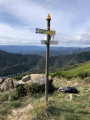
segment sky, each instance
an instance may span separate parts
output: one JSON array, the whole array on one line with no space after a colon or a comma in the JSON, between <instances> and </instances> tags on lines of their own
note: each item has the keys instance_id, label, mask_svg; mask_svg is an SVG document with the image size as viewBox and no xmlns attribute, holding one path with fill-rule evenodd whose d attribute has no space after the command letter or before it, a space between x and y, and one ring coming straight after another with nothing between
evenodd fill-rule
<instances>
[{"instance_id":1,"label":"sky","mask_svg":"<svg viewBox=\"0 0 90 120\"><path fill-rule=\"evenodd\" d=\"M69 47L90 47L90 0L0 0L0 45L41 45L41 40L45 40L46 39L46 35L44 34L35 34L36 28L45 29L46 29L47 23L46 18L48 14L49 13L51 17L51 30L55 30L56 31L56 35L50 39L58 41L58 46Z\"/></svg>"}]
</instances>

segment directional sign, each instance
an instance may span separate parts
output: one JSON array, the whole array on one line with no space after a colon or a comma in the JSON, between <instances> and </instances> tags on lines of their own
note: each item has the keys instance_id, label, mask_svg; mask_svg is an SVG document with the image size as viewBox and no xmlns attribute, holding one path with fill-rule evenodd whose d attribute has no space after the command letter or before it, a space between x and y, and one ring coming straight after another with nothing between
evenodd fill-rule
<instances>
[{"instance_id":1,"label":"directional sign","mask_svg":"<svg viewBox=\"0 0 90 120\"><path fill-rule=\"evenodd\" d=\"M50 30L40 29L36 28L36 33L47 34L51 35L55 35L56 33L56 31Z\"/></svg>"},{"instance_id":2,"label":"directional sign","mask_svg":"<svg viewBox=\"0 0 90 120\"><path fill-rule=\"evenodd\" d=\"M58 41L50 41L50 45L57 45L58 43ZM47 41L45 40L41 40L41 44L47 44Z\"/></svg>"},{"instance_id":3,"label":"directional sign","mask_svg":"<svg viewBox=\"0 0 90 120\"><path fill-rule=\"evenodd\" d=\"M58 41L50 41L50 45L58 45Z\"/></svg>"}]
</instances>

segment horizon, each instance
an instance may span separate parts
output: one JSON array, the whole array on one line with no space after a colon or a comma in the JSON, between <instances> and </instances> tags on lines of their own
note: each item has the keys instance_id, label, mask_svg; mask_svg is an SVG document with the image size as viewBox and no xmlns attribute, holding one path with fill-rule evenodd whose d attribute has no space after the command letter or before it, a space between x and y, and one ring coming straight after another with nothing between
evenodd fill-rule
<instances>
[{"instance_id":1,"label":"horizon","mask_svg":"<svg viewBox=\"0 0 90 120\"><path fill-rule=\"evenodd\" d=\"M9 46L22 47L27 47L25 46L32 47L36 47L34 46L38 47L42 47L46 48L46 45L0 45L1 46ZM54 47L59 48L90 48L90 47L86 46L82 46L78 47L74 46L57 46L53 45L49 47L52 48L52 47L56 48Z\"/></svg>"}]
</instances>

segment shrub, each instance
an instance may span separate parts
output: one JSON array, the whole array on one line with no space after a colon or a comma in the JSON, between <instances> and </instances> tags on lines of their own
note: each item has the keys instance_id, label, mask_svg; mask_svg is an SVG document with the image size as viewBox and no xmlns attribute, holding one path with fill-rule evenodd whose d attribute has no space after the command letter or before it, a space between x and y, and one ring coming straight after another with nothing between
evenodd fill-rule
<instances>
[{"instance_id":1,"label":"shrub","mask_svg":"<svg viewBox=\"0 0 90 120\"><path fill-rule=\"evenodd\" d=\"M3 102L8 100L10 93L11 92L6 91L8 92L3 92L0 96L0 101L4 101Z\"/></svg>"},{"instance_id":2,"label":"shrub","mask_svg":"<svg viewBox=\"0 0 90 120\"><path fill-rule=\"evenodd\" d=\"M17 86L17 88L16 88L16 93L17 93L18 97L21 97L27 95L27 94L32 94L32 93L44 93L45 92L45 84L42 84L42 85L37 83L32 83L32 82L28 84L26 84L24 85L24 84L21 84ZM53 80L51 80L49 81L49 93L52 93L54 91L54 87L53 84L52 84ZM11 96L14 97L14 96ZM16 96L15 96L16 97ZM12 99L13 99L13 98Z\"/></svg>"},{"instance_id":3,"label":"shrub","mask_svg":"<svg viewBox=\"0 0 90 120\"><path fill-rule=\"evenodd\" d=\"M83 72L79 72L78 76L82 78L82 79L86 77L88 77L88 72L84 71Z\"/></svg>"},{"instance_id":4,"label":"shrub","mask_svg":"<svg viewBox=\"0 0 90 120\"><path fill-rule=\"evenodd\" d=\"M21 106L22 103L19 101L15 101L11 102L11 107L12 107L16 108Z\"/></svg>"},{"instance_id":5,"label":"shrub","mask_svg":"<svg viewBox=\"0 0 90 120\"><path fill-rule=\"evenodd\" d=\"M35 93L44 92L45 86L46 85L40 85L36 83L31 83L27 85L26 86L27 91L28 95L30 93Z\"/></svg>"},{"instance_id":6,"label":"shrub","mask_svg":"<svg viewBox=\"0 0 90 120\"><path fill-rule=\"evenodd\" d=\"M19 84L18 86L17 84L16 91L16 92L19 98L20 97L25 96L27 93L27 89L26 89L24 84Z\"/></svg>"},{"instance_id":7,"label":"shrub","mask_svg":"<svg viewBox=\"0 0 90 120\"><path fill-rule=\"evenodd\" d=\"M17 92L15 91L13 92L11 92L9 99L11 101L17 100L19 98Z\"/></svg>"},{"instance_id":8,"label":"shrub","mask_svg":"<svg viewBox=\"0 0 90 120\"><path fill-rule=\"evenodd\" d=\"M41 84L33 83L31 82L30 84L26 85L27 92L28 94L31 93L44 93L45 91L45 84L39 85ZM50 80L49 83L49 93L52 93L54 91L54 87L52 83L53 81L54 80Z\"/></svg>"}]
</instances>

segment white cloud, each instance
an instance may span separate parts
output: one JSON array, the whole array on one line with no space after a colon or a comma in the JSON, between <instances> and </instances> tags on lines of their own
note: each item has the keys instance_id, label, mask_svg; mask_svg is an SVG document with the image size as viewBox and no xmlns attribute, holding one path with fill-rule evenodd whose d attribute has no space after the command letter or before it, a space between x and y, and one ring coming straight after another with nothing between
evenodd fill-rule
<instances>
[{"instance_id":1,"label":"white cloud","mask_svg":"<svg viewBox=\"0 0 90 120\"><path fill-rule=\"evenodd\" d=\"M37 0L0 0L0 12L3 13L3 12L7 14L7 13L14 17L22 23L26 24L23 26L18 26L13 25L13 21L11 21L11 26L9 21L9 24L8 21L1 23L0 24L0 44L40 44L41 39L45 38L44 37L44 35L39 35L35 34L35 29L36 27L44 29L46 28L46 21L45 19L49 11L52 19L51 24L51 29L56 30L57 35L56 36L56 40L60 40L60 44L68 46L71 44L71 46L84 45L90 45L89 39L90 37L90 32L85 32L84 29L90 26L90 11L89 13L90 8L89 6L90 0L67 0Z\"/></svg>"},{"instance_id":2,"label":"white cloud","mask_svg":"<svg viewBox=\"0 0 90 120\"><path fill-rule=\"evenodd\" d=\"M44 24L45 16L46 18L45 14L46 16L48 12L48 10L45 10L47 9L38 4L34 4L36 3L34 2L31 0L32 1L19 0L15 1L17 0L12 1L10 0L6 0L9 2L4 2L6 3L2 4L3 12L6 12L10 14L15 16L16 18L20 20L24 23L32 26L36 26L33 24L37 24L40 25L40 22L42 26Z\"/></svg>"},{"instance_id":3,"label":"white cloud","mask_svg":"<svg viewBox=\"0 0 90 120\"><path fill-rule=\"evenodd\" d=\"M40 41L42 36L37 36L36 38L35 33L35 31L30 31L28 27L17 28L17 29L10 26L6 24L0 24L0 44L14 44L12 45L16 44L20 45L18 44L23 44L28 45L33 44L37 43L35 44L40 44Z\"/></svg>"},{"instance_id":4,"label":"white cloud","mask_svg":"<svg viewBox=\"0 0 90 120\"><path fill-rule=\"evenodd\" d=\"M88 28L88 31L84 32L86 33L73 35L71 34L72 35L66 34L68 35L64 34L58 34L56 37L56 38L59 42L59 45L64 46L70 46L83 47L83 46L86 47L88 47L86 46L90 47L90 31Z\"/></svg>"}]
</instances>

